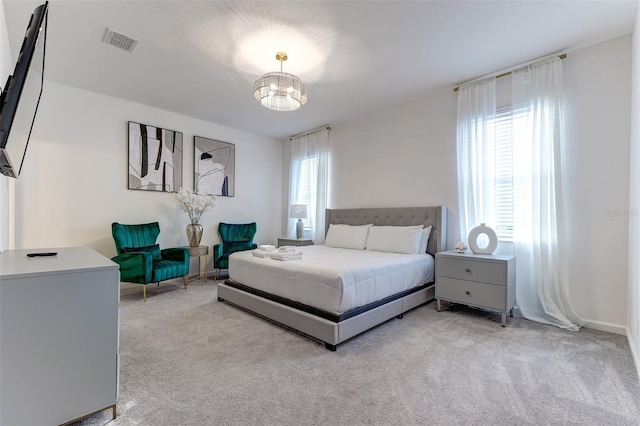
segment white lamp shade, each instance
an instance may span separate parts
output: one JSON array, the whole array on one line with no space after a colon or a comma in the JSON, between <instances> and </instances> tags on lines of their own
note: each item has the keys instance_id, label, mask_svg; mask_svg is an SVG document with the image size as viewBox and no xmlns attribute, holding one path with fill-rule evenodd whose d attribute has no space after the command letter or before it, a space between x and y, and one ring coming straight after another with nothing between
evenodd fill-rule
<instances>
[{"instance_id":1,"label":"white lamp shade","mask_svg":"<svg viewBox=\"0 0 640 426\"><path fill-rule=\"evenodd\" d=\"M292 218L308 218L308 209L307 205L303 204L293 204L290 208L290 213L289 217Z\"/></svg>"}]
</instances>

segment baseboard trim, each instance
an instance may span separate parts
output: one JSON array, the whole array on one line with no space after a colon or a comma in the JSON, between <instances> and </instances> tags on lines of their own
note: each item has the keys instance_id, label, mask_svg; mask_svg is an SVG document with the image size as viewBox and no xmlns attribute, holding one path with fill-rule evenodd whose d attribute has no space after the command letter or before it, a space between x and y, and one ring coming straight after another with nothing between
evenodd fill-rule
<instances>
[{"instance_id":1,"label":"baseboard trim","mask_svg":"<svg viewBox=\"0 0 640 426\"><path fill-rule=\"evenodd\" d=\"M627 334L627 337L630 348L631 353L636 369L636 373L638 377L639 381L640 379L640 357L637 351L636 352L636 347L634 343L633 337L628 328L626 330Z\"/></svg>"},{"instance_id":2,"label":"baseboard trim","mask_svg":"<svg viewBox=\"0 0 640 426\"><path fill-rule=\"evenodd\" d=\"M584 327L586 328L604 331L624 336L628 336L627 328L624 326L599 321L584 319L583 317L584 323Z\"/></svg>"}]
</instances>

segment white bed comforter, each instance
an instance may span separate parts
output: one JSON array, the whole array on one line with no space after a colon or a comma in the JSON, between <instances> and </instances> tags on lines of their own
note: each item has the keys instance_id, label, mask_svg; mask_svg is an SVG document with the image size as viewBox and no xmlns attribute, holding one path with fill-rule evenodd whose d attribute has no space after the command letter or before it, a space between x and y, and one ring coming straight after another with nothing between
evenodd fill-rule
<instances>
[{"instance_id":1,"label":"white bed comforter","mask_svg":"<svg viewBox=\"0 0 640 426\"><path fill-rule=\"evenodd\" d=\"M303 253L303 259L284 262L266 258L254 257L250 251L235 252L229 258L229 276L236 282L336 314L340 314L405 290L433 281L434 277L434 258L428 254L402 254L363 250L357 250L327 247L323 245L298 247Z\"/></svg>"}]
</instances>

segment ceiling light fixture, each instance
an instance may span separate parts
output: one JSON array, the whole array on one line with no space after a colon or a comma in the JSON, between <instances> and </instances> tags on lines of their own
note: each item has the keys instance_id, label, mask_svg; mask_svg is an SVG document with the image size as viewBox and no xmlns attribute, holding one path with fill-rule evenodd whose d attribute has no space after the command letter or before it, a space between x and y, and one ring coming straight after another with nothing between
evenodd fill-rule
<instances>
[{"instance_id":1,"label":"ceiling light fixture","mask_svg":"<svg viewBox=\"0 0 640 426\"><path fill-rule=\"evenodd\" d=\"M307 102L307 92L306 87L302 81L296 76L292 74L282 72L282 63L288 59L287 53L282 52L278 52L275 57L280 63L280 72L272 72L265 74L254 83L254 96L261 104L267 108L278 111L291 111L296 110Z\"/></svg>"}]
</instances>

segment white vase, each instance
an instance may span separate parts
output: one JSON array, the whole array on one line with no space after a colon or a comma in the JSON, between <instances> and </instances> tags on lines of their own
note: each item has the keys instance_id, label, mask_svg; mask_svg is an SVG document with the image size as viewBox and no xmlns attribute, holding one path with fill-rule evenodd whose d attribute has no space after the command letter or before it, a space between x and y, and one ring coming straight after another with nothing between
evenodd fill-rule
<instances>
[{"instance_id":1,"label":"white vase","mask_svg":"<svg viewBox=\"0 0 640 426\"><path fill-rule=\"evenodd\" d=\"M470 231L468 238L468 245L471 250L474 254L492 254L496 251L498 243L498 238L496 232L492 228L487 226L483 222L478 226L477 226ZM484 235L488 238L489 242L486 247L479 247L477 242L479 235Z\"/></svg>"},{"instance_id":2,"label":"white vase","mask_svg":"<svg viewBox=\"0 0 640 426\"><path fill-rule=\"evenodd\" d=\"M201 224L196 223L192 224L188 224L186 228L187 237L190 247L199 247L201 240L203 232L203 228Z\"/></svg>"}]
</instances>

